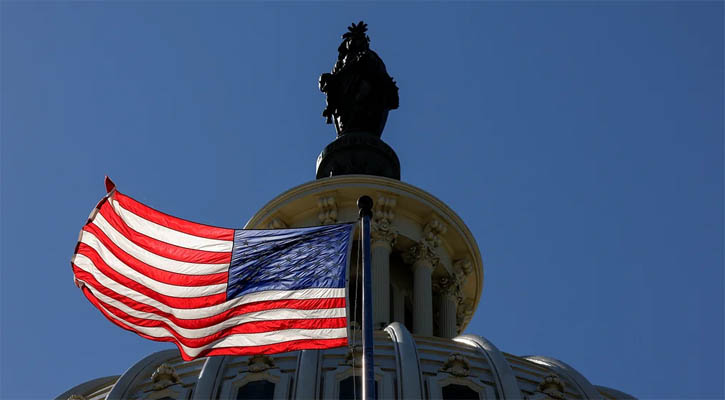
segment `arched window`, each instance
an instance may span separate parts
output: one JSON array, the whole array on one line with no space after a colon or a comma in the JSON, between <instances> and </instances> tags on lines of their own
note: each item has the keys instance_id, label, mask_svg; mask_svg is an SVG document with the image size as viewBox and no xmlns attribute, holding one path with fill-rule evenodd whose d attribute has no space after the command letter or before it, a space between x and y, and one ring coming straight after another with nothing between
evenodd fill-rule
<instances>
[{"instance_id":1,"label":"arched window","mask_svg":"<svg viewBox=\"0 0 725 400\"><path fill-rule=\"evenodd\" d=\"M265 380L258 380L256 381L248 382L238 389L236 400L259 399L274 399L275 383Z\"/></svg>"},{"instance_id":2,"label":"arched window","mask_svg":"<svg viewBox=\"0 0 725 400\"><path fill-rule=\"evenodd\" d=\"M444 400L479 400L480 398L478 392L475 391L467 386L456 384L450 384L443 387L442 390L442 396Z\"/></svg>"},{"instance_id":3,"label":"arched window","mask_svg":"<svg viewBox=\"0 0 725 400\"><path fill-rule=\"evenodd\" d=\"M362 381L360 376L350 376L340 381L339 395L339 399L343 400L350 399L358 399L362 398ZM375 397L379 396L378 395L378 385L376 381L374 391L375 389Z\"/></svg>"}]
</instances>

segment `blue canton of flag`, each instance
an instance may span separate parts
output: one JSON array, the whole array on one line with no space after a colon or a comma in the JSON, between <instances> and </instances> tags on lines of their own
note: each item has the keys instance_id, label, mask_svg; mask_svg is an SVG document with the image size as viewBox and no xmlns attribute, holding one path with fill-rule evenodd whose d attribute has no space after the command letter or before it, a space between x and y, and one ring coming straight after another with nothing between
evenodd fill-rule
<instances>
[{"instance_id":1,"label":"blue canton of flag","mask_svg":"<svg viewBox=\"0 0 725 400\"><path fill-rule=\"evenodd\" d=\"M271 290L298 290L312 288L344 288L345 284L348 250L353 224L334 225L280 230L239 230L235 231L227 292L227 300L255 292Z\"/></svg>"}]
</instances>

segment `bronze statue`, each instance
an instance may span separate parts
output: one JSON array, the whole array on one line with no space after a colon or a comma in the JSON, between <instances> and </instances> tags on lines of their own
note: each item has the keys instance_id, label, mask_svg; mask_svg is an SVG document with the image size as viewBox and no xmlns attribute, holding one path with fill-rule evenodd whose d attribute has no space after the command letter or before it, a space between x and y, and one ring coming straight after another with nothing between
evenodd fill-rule
<instances>
[{"instance_id":1,"label":"bronze statue","mask_svg":"<svg viewBox=\"0 0 725 400\"><path fill-rule=\"evenodd\" d=\"M334 122L338 137L350 133L365 133L372 134L379 138L385 125L389 110L397 109L399 104L398 89L393 78L388 75L385 65L379 56L369 48L369 38L366 34L367 25L361 21L357 24L353 23L342 37L343 40L338 49L338 59L331 73L323 73L319 79L319 89L327 95L327 106L323 112L328 124Z\"/></svg>"},{"instance_id":2,"label":"bronze statue","mask_svg":"<svg viewBox=\"0 0 725 400\"><path fill-rule=\"evenodd\" d=\"M390 110L398 108L399 103L398 90L394 80L388 74L384 64L378 55L369 48L369 38L366 34L367 26L363 21L351 25L343 36L343 40L338 49L338 58L331 73L325 73L320 76L319 83L320 90L327 95L327 106L323 112L328 124L334 122L337 133L336 139L325 147L318 157L316 167L316 178L321 179L340 175L359 174L378 176L400 180L400 162L393 149L380 139Z\"/></svg>"}]
</instances>

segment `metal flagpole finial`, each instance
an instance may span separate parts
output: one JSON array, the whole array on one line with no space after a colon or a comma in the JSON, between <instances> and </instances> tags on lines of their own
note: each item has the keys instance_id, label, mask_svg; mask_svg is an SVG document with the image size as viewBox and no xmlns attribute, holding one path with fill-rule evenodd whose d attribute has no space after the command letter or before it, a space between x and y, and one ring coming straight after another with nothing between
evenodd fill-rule
<instances>
[{"instance_id":1,"label":"metal flagpole finial","mask_svg":"<svg viewBox=\"0 0 725 400\"><path fill-rule=\"evenodd\" d=\"M372 217L372 213L373 201L369 196L365 195L359 197L357 201L357 205L359 209L359 215L361 219L364 216Z\"/></svg>"}]
</instances>

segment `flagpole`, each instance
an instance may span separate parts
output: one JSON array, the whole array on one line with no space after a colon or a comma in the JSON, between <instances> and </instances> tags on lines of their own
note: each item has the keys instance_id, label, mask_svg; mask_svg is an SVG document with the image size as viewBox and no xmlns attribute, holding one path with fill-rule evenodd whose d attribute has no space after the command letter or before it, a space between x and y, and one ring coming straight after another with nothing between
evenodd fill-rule
<instances>
[{"instance_id":1,"label":"flagpole","mask_svg":"<svg viewBox=\"0 0 725 400\"><path fill-rule=\"evenodd\" d=\"M357 201L361 220L362 238L363 268L363 285L362 304L363 308L362 323L363 337L362 341L363 351L363 373L362 400L369 400L376 399L374 371L372 316L371 279L370 244L370 220L372 216L372 212L373 200L368 196L361 196Z\"/></svg>"}]
</instances>

